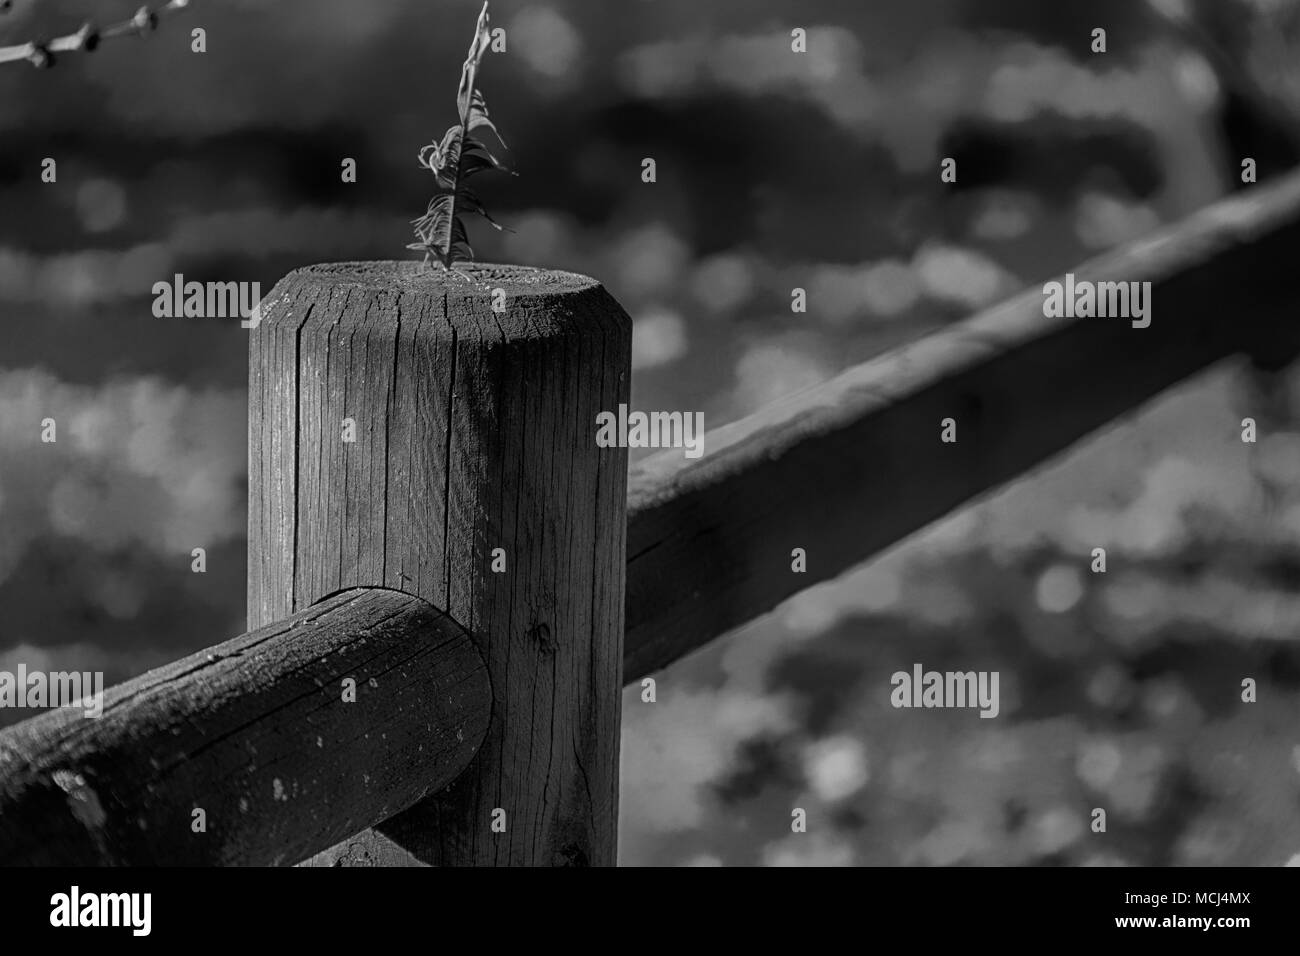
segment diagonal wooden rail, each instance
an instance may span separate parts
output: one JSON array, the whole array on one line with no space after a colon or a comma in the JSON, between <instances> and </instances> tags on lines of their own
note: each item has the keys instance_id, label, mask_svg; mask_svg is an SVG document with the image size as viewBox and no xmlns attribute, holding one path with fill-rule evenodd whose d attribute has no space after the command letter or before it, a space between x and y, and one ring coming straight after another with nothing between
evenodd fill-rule
<instances>
[{"instance_id":1,"label":"diagonal wooden rail","mask_svg":"<svg viewBox=\"0 0 1300 956\"><path fill-rule=\"evenodd\" d=\"M1076 280L1152 282L1152 324L1139 329L1123 318L1046 318L1042 288L1037 286L982 314L856 367L706 435L703 458L686 461L678 450L660 452L630 472L624 683L630 683L774 607L799 590L840 573L974 497L1024 472L1196 371L1237 352L1248 352L1270 361L1285 361L1300 344L1296 259L1300 254L1300 173L1216 204L1169 228L1075 268ZM940 421L950 417L957 422L957 443L940 442ZM791 573L791 549L806 549L807 573Z\"/></svg>"},{"instance_id":2,"label":"diagonal wooden rail","mask_svg":"<svg viewBox=\"0 0 1300 956\"><path fill-rule=\"evenodd\" d=\"M1151 282L1151 326L1136 329L1124 318L1047 318L1037 288L946 330L864 364L706 435L704 459L664 451L632 470L627 497L626 611L621 680L628 684L767 610L797 591L840 572L972 498L1026 471L1189 375L1235 353L1282 365L1300 350L1292 260L1300 249L1300 173L1205 209L1186 221L1074 269L1077 280ZM563 701L575 685L557 683L560 638L539 621L511 617L516 629L494 640L489 617L469 613L474 633L412 595L371 587L337 596L110 691L102 721L84 721L68 710L47 713L0 733L0 863L293 863L353 833L363 856L381 846L373 825L417 850L438 836L420 799L449 785L476 784L464 771L486 746L493 697L535 708L539 684ZM475 358L486 381L510 383L533 402L538 393L515 352L528 336L551 335L531 358L555 362L588 340L573 333L572 315L599 328L604 294L588 280L564 275L562 295L545 292L515 338L488 312L465 312L465 333L410 312L415 332L388 331L361 309L359 368L316 380L300 323L280 340L290 372L261 382L265 395L289 397L266 422L274 449L294 443L293 468L267 474L267 487L293 503L302 459L296 446L321 410L297 389L313 380L336 383L341 410L359 404L351 383L371 380L376 407L390 410L398 390L378 372ZM362 472L428 483L467 435L509 461L502 423L528 436L538 425L497 414L477 379L450 377L476 404L470 424L451 428L454 410L418 419L433 441L373 439L376 457L358 460ZM313 494L284 513L291 522L320 508L354 532L337 538L352 548L408 530L358 496L332 500L338 482L316 482ZM400 674L398 694L380 696L372 713L339 701L338 680ZM544 486L558 501L592 499L547 462L520 484L527 499ZM440 573L439 554L417 549L412 567L457 601L492 597L487 583L458 599L456 575ZM350 275L323 298L322 313L355 311L369 279ZM467 562L500 528L459 503ZM267 580L266 599L291 605L304 571L294 562ZM506 658L507 694L492 686L482 649L513 640L517 659ZM572 832L556 831L553 848L534 823L535 859L586 853ZM588 792L576 807L593 806L588 775L617 767L590 767L567 736L557 744ZM626 331L612 312L600 353L613 368L626 359ZM369 573L353 550L325 564L339 577ZM520 613L542 614L547 587L520 592ZM540 813L565 806L563 785L535 792ZM573 530L542 508L544 534L572 542ZM530 767L534 746L556 747L530 724L523 728ZM279 561L300 539L288 531L267 554ZM808 552L808 573L791 573L790 552L797 546ZM940 442L940 421L957 422L958 442ZM339 317L325 323L322 355L329 355ZM573 729L592 737L591 717L575 711ZM202 808L212 830L200 839L191 822ZM487 467L472 476L502 502ZM405 579L403 551L381 573ZM547 409L555 428L571 428L558 407ZM484 785L476 785L485 808L497 801ZM523 544L540 540L519 520ZM444 512L458 501L430 493ZM612 848L593 838L592 851L612 856ZM587 303L577 310L553 309L561 301ZM563 374L567 388L576 389L581 376ZM592 458L586 481L604 473ZM521 667L529 654L548 667ZM334 418L319 428L322 449ZM429 459L406 466L413 449ZM385 860L411 856L399 845ZM550 557L532 567L554 572ZM437 514L424 525L448 527ZM300 782L282 801L287 780Z\"/></svg>"}]
</instances>

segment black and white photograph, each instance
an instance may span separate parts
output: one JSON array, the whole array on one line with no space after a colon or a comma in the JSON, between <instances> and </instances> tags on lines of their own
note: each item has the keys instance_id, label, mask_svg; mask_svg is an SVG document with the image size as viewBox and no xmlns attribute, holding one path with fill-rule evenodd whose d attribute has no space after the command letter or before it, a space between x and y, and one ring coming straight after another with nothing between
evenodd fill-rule
<instances>
[{"instance_id":1,"label":"black and white photograph","mask_svg":"<svg viewBox=\"0 0 1300 956\"><path fill-rule=\"evenodd\" d=\"M841 868L876 870L878 917L938 882L999 919L1007 942L1040 917L1062 932L1247 946L1288 924L1300 840L1300 0L144 0L0 0L0 878L28 895L0 902L0 925L96 940L206 935L167 892L268 907L278 894L309 893L308 917L443 885L401 870L420 868ZM727 897L752 881L739 873L678 884L680 893ZM474 879L477 893L542 893L543 886ZM370 884L313 869L385 869ZM239 886L220 871L266 872Z\"/></svg>"}]
</instances>

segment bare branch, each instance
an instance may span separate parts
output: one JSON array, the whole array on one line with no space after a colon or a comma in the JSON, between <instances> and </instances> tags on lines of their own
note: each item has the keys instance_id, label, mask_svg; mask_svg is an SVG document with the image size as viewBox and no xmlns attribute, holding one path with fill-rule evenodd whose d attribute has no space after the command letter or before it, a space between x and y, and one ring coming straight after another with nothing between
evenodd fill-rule
<instances>
[{"instance_id":1,"label":"bare branch","mask_svg":"<svg viewBox=\"0 0 1300 956\"><path fill-rule=\"evenodd\" d=\"M0 47L0 64L25 61L39 68L52 66L56 54L94 50L101 41L146 34L156 28L159 18L189 7L191 0L168 0L153 10L142 5L132 18L100 28L89 22L85 23L74 33L45 40L37 40L18 45ZM0 0L0 10L7 9L4 0Z\"/></svg>"}]
</instances>

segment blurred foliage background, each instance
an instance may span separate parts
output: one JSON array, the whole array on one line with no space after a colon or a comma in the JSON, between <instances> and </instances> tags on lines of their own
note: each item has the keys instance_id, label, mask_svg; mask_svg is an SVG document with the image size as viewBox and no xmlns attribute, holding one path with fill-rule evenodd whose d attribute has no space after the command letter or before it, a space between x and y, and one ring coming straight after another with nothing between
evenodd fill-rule
<instances>
[{"instance_id":1,"label":"blurred foliage background","mask_svg":"<svg viewBox=\"0 0 1300 956\"><path fill-rule=\"evenodd\" d=\"M600 278L635 318L633 401L639 408L702 409L713 426L952 321L1240 188L1240 159L1255 157L1264 180L1296 164L1300 113L1296 4L1287 0L871 0L494 1L493 25L506 27L508 50L487 60L481 83L519 177L481 181L488 206L514 233L470 227L479 258L577 270ZM1277 864L1300 861L1300 375L1226 364L1176 390L1047 466L659 674L657 703L625 697L621 858L625 864ZM197 0L150 37L63 58L48 72L11 64L0 73L0 668L103 669L113 682L244 630L247 335L233 322L153 318L150 286L169 278L273 283L289 269L316 261L408 257L409 224L431 195L416 151L453 121L455 86L478 0ZM891 709L888 675L919 660L928 668L1001 670L1002 715ZM128 0L18 0L0 19L0 46L132 15ZM57 417L59 444L41 447L36 423ZM1259 444L1240 442L1240 419L1260 420ZM1090 574L1088 552L1106 546L1109 572ZM1259 680L1259 703L1240 703L1241 677ZM1092 807L1108 808L1108 833L1088 831ZM208 573L190 573L190 549L208 548ZM943 156L958 160L958 184L939 183ZM790 313L791 288L808 289L808 314ZM789 832L794 806L809 810L809 833ZM39 182L44 157L58 159L58 183ZM794 26L808 30L808 53L790 53ZM1090 31L1107 29L1108 53L1090 53ZM341 183L342 158L357 159L359 182ZM207 53L189 51L193 26L207 30ZM656 158L658 182L641 183L642 158Z\"/></svg>"}]
</instances>

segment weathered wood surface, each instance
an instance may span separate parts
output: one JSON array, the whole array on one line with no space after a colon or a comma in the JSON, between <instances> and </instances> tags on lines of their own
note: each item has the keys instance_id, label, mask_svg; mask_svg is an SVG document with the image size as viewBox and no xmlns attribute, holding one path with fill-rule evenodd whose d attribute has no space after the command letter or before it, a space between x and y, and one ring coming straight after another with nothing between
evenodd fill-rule
<instances>
[{"instance_id":1,"label":"weathered wood surface","mask_svg":"<svg viewBox=\"0 0 1300 956\"><path fill-rule=\"evenodd\" d=\"M295 271L279 283L264 304L264 321L251 335L249 620L254 625L283 616L339 588L379 584L415 593L448 612L470 632L488 664L494 691L494 720L479 758L451 788L312 861L318 865L420 863L451 865L613 864L616 837L627 451L595 447L596 414L628 400L631 324L619 305L593 280L567 273L469 263L464 279L411 263L337 263ZM491 571L495 548L504 549L506 571ZM355 422L355 443L342 441L345 418ZM505 832L492 830L495 810L504 811ZM494 312L494 289L505 294Z\"/></svg>"},{"instance_id":2,"label":"weathered wood surface","mask_svg":"<svg viewBox=\"0 0 1300 956\"><path fill-rule=\"evenodd\" d=\"M1046 318L1041 284L985 313L864 364L727 426L706 432L703 457L689 462L676 450L660 452L635 468L630 478L624 683L630 683L766 611L796 592L845 570L979 494L1012 479L1182 379L1234 352L1247 351L1275 364L1294 354L1300 331L1294 254L1300 250L1300 173L1206 208L1178 225L1073 269L1079 280L1153 282L1152 325L1136 329L1124 318ZM940 443L940 421L949 416L957 421L958 443ZM807 573L791 573L791 549L807 549Z\"/></svg>"},{"instance_id":3,"label":"weathered wood surface","mask_svg":"<svg viewBox=\"0 0 1300 956\"><path fill-rule=\"evenodd\" d=\"M262 865L295 863L366 826L381 821L455 779L471 761L487 732L491 696L485 665L466 633L445 615L412 595L377 589L346 593L106 691L101 718L87 718L81 710L52 710L0 733L0 865ZM355 680L355 702L344 702L343 679ZM197 808L203 811L205 832L195 832Z\"/></svg>"},{"instance_id":4,"label":"weathered wood surface","mask_svg":"<svg viewBox=\"0 0 1300 956\"><path fill-rule=\"evenodd\" d=\"M412 591L466 621L493 674L497 717L483 753L455 787L313 858L323 864L612 862L616 793L618 649L622 563L601 560L623 550L624 453L593 448L594 415L627 399L628 329L622 310L589 279L472 267L479 281L456 285L391 264L303 269L277 287L251 349L249 620L295 617L112 690L99 723L58 710L0 734L0 862L288 862L402 806L401 786L441 788L468 745L417 755L431 763L405 766L367 741L355 713L296 712L306 698L282 701L254 654L226 650L241 642L284 644L280 663L315 660L318 640L285 628L342 606L298 610L334 590L364 582ZM1072 270L1080 280L1153 282L1153 325L1139 330L1120 318L1045 318L1041 288L707 434L703 460L665 451L635 469L627 496L627 632L621 677L629 684L816 582L830 578L980 493L1017 476L1190 374L1238 351L1277 366L1300 348L1290 258L1300 244L1300 176L1203 210L1180 225ZM345 777L278 802L272 775L269 805L229 829L231 800L266 797L266 767L296 767L297 738L324 721L341 735L325 767ZM449 645L428 665L465 688L454 704L470 716L430 710L425 726L445 746L444 729L486 720L469 660ZM235 758L251 731L273 724L252 765ZM483 285L506 288L512 305L503 316L492 312ZM193 805L208 809L208 836L189 835ZM371 760L381 783L358 789L354 772ZM358 424L357 445L335 442L344 416ZM506 548L509 573L489 575L492 547ZM940 443L940 420L956 419L959 442ZM808 573L789 571L794 546L808 550ZM495 806L509 813L506 834L489 832ZM374 719L391 718L393 699L375 697ZM425 681L411 706L437 708ZM331 638L346 647L359 622L352 620ZM212 729L236 712L244 715L226 737Z\"/></svg>"}]
</instances>

